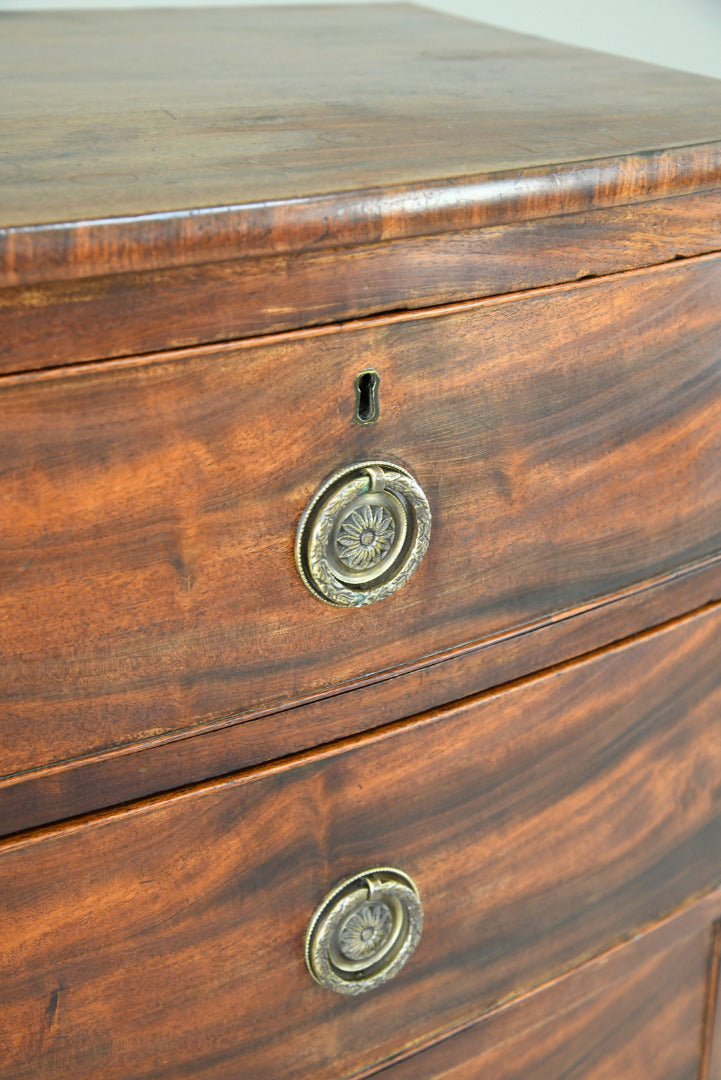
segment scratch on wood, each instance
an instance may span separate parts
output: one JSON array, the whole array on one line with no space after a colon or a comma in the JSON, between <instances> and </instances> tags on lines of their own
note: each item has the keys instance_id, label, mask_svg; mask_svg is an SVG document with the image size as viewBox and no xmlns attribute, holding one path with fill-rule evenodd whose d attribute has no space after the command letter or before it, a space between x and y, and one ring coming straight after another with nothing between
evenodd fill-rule
<instances>
[{"instance_id":1,"label":"scratch on wood","mask_svg":"<svg viewBox=\"0 0 721 1080\"><path fill-rule=\"evenodd\" d=\"M57 987L51 992L46 1011L47 1023L48 1028L52 1027L57 1015L59 1005L60 995L64 987Z\"/></svg>"}]
</instances>

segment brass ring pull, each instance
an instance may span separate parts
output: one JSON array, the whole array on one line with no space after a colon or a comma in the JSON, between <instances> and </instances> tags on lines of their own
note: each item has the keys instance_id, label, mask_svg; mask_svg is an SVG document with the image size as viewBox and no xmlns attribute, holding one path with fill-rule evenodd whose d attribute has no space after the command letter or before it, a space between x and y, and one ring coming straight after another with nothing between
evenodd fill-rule
<instances>
[{"instance_id":1,"label":"brass ring pull","mask_svg":"<svg viewBox=\"0 0 721 1080\"><path fill-rule=\"evenodd\" d=\"M431 513L425 494L411 475L400 466L385 461L366 461L339 471L320 488L304 512L297 531L295 551L297 568L304 582L315 595L329 603L346 607L366 605L389 596L404 585L415 571L427 549L430 537Z\"/></svg>"},{"instance_id":2,"label":"brass ring pull","mask_svg":"<svg viewBox=\"0 0 721 1080\"><path fill-rule=\"evenodd\" d=\"M373 868L343 880L327 895L314 914L308 927L305 942L305 956L310 975L321 985L338 993L356 995L376 988L395 976L415 950L422 932L423 912L417 888L410 877L394 868Z\"/></svg>"}]
</instances>

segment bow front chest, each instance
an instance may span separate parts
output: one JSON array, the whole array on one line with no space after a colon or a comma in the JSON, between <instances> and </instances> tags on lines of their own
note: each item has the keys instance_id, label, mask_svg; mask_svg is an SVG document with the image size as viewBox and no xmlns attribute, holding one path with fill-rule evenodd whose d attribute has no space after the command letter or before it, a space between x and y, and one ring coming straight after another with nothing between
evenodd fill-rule
<instances>
[{"instance_id":1,"label":"bow front chest","mask_svg":"<svg viewBox=\"0 0 721 1080\"><path fill-rule=\"evenodd\" d=\"M721 1080L721 1032L714 1038L721 905L721 83L396 5L2 14L0 28L0 1080L339 1080L382 1073L384 1080L604 1080Z\"/></svg>"}]
</instances>

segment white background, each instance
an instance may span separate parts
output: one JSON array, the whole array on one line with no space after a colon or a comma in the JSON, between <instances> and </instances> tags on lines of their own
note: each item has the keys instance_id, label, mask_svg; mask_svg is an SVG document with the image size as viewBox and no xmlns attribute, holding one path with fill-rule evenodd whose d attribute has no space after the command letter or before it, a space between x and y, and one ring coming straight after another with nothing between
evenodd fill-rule
<instances>
[{"instance_id":1,"label":"white background","mask_svg":"<svg viewBox=\"0 0 721 1080\"><path fill-rule=\"evenodd\" d=\"M721 78L721 0L543 0L442 0L434 0L423 5L470 18L567 42L710 75ZM0 0L0 11L76 7L202 6L203 0L93 0ZM211 0L214 6L227 0ZM290 0L269 0L286 4Z\"/></svg>"}]
</instances>

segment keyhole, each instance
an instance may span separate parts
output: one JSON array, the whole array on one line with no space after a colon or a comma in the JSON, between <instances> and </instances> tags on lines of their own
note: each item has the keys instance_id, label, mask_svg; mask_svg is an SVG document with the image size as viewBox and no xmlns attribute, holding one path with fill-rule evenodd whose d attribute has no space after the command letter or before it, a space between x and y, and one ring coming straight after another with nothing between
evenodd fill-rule
<instances>
[{"instance_id":1,"label":"keyhole","mask_svg":"<svg viewBox=\"0 0 721 1080\"><path fill-rule=\"evenodd\" d=\"M355 380L356 403L354 421L360 424L370 424L376 422L380 414L379 390L380 376L375 370L368 370L360 373Z\"/></svg>"}]
</instances>

